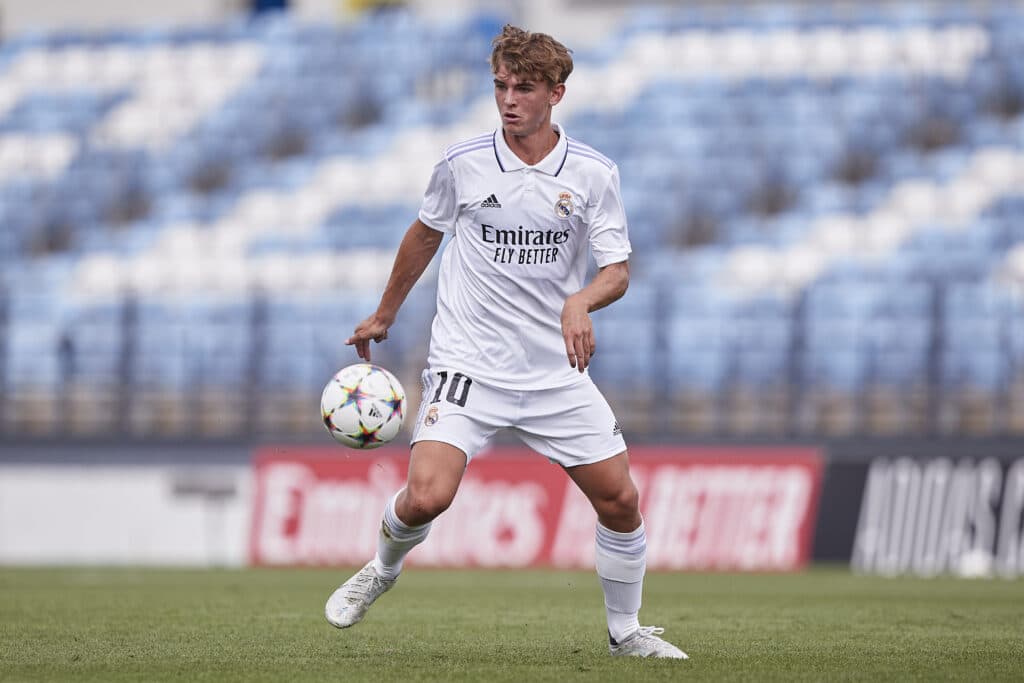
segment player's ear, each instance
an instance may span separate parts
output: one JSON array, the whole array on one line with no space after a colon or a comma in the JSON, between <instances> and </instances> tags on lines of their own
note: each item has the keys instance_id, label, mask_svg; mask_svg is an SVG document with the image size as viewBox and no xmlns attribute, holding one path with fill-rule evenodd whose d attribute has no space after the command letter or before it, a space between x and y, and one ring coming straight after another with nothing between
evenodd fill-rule
<instances>
[{"instance_id":1,"label":"player's ear","mask_svg":"<svg viewBox=\"0 0 1024 683\"><path fill-rule=\"evenodd\" d=\"M552 106L558 104L564 95L565 91L565 83L560 83L552 87L549 98L549 104Z\"/></svg>"}]
</instances>

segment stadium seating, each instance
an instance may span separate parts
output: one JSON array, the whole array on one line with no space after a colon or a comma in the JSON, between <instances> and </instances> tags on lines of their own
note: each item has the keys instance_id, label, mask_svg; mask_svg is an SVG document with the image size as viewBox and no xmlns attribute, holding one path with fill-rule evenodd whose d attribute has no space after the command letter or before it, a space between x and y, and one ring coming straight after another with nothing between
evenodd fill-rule
<instances>
[{"instance_id":1,"label":"stadium seating","mask_svg":"<svg viewBox=\"0 0 1024 683\"><path fill-rule=\"evenodd\" d=\"M671 435L1024 434L1024 12L1016 5L909 3L801 3L731 11L722 7L637 7L601 46L578 51L568 97L557 112L569 133L597 147L619 164L634 250L630 295L594 316L600 348L592 369L627 428L654 438ZM342 344L354 325L374 308L400 237L414 215L430 168L446 145L495 125L483 58L502 18L487 16L436 25L398 9L341 26L307 25L276 14L218 26L103 34L43 34L16 38L0 46L0 435L128 433L175 436L261 434L300 437L316 429L315 397L330 372L355 358ZM415 388L433 306L431 269L375 357Z\"/></svg>"}]
</instances>

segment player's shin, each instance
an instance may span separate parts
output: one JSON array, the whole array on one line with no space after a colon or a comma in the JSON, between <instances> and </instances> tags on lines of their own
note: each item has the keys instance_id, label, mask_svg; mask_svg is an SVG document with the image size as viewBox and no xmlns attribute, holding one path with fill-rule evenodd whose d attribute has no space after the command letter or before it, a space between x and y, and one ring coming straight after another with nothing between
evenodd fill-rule
<instances>
[{"instance_id":1,"label":"player's shin","mask_svg":"<svg viewBox=\"0 0 1024 683\"><path fill-rule=\"evenodd\" d=\"M640 526L632 532L615 532L598 523L596 534L596 568L604 593L609 634L613 641L618 642L639 629L638 613L641 606L643 582L646 566L646 538L644 525L642 521Z\"/></svg>"},{"instance_id":2,"label":"player's shin","mask_svg":"<svg viewBox=\"0 0 1024 683\"><path fill-rule=\"evenodd\" d=\"M430 529L431 523L413 527L405 524L397 515L395 511L395 504L400 491L390 498L385 510L378 540L378 549L374 561L374 569L381 578L387 580L395 579L401 571L405 557L411 549L426 539Z\"/></svg>"}]
</instances>

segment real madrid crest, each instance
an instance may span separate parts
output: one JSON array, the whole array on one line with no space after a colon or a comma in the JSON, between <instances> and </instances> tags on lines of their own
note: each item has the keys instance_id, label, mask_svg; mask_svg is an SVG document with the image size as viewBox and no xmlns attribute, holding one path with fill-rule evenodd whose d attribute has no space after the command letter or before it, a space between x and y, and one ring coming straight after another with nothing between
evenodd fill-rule
<instances>
[{"instance_id":1,"label":"real madrid crest","mask_svg":"<svg viewBox=\"0 0 1024 683\"><path fill-rule=\"evenodd\" d=\"M566 219L570 218L573 212L572 195L568 192L560 192L559 198L554 207L556 216L560 219Z\"/></svg>"},{"instance_id":2,"label":"real madrid crest","mask_svg":"<svg viewBox=\"0 0 1024 683\"><path fill-rule=\"evenodd\" d=\"M437 406L431 406L428 411L424 419L424 426L432 426L437 422L438 418L438 410Z\"/></svg>"}]
</instances>

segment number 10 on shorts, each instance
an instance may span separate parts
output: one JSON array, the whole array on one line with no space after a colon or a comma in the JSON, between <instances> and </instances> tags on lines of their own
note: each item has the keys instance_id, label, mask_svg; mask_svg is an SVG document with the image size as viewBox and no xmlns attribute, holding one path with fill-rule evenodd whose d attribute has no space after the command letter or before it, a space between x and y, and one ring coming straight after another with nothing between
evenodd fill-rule
<instances>
[{"instance_id":1,"label":"number 10 on shorts","mask_svg":"<svg viewBox=\"0 0 1024 683\"><path fill-rule=\"evenodd\" d=\"M470 388L472 384L472 379L464 375L460 372L455 372L451 377L451 382L448 386L448 390L445 399L450 403L463 407L466 405ZM435 374L441 379L430 403L432 404L440 402L442 394L449 379L449 375L447 371L439 371Z\"/></svg>"}]
</instances>

